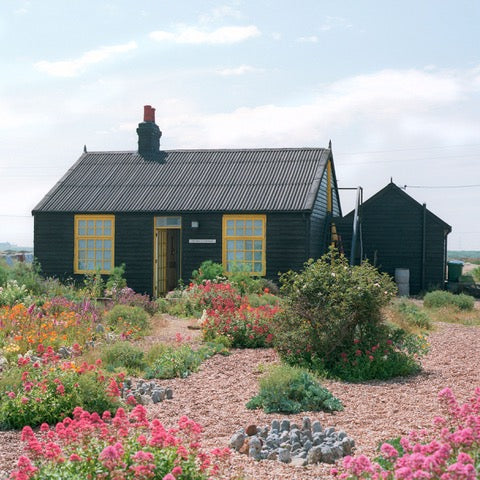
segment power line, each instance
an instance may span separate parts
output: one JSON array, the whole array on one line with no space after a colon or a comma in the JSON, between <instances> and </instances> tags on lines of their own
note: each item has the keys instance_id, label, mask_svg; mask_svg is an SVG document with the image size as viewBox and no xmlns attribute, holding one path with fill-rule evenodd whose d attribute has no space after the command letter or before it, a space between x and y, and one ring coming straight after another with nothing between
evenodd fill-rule
<instances>
[{"instance_id":1,"label":"power line","mask_svg":"<svg viewBox=\"0 0 480 480\"><path fill-rule=\"evenodd\" d=\"M404 189L410 188L427 189L445 189L466 188L476 188L480 187L480 184L473 184L469 185L457 185L437 186L429 186L409 185L404 185Z\"/></svg>"}]
</instances>

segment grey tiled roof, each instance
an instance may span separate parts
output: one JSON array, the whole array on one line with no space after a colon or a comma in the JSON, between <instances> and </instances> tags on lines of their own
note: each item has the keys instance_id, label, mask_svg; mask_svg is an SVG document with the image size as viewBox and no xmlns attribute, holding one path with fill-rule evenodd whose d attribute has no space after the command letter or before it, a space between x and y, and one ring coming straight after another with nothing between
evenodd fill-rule
<instances>
[{"instance_id":1,"label":"grey tiled roof","mask_svg":"<svg viewBox=\"0 0 480 480\"><path fill-rule=\"evenodd\" d=\"M274 148L268 149L178 150L161 152L163 162L145 159L136 152L85 152L79 159L33 210L34 212L169 212L192 211L308 211L312 208L329 155L331 150L320 148Z\"/></svg>"}]
</instances>

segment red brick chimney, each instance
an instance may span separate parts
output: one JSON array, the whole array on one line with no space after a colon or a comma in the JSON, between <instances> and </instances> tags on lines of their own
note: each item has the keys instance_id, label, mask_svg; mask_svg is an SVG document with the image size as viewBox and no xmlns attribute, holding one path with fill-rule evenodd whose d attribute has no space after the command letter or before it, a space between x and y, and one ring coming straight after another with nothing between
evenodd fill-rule
<instances>
[{"instance_id":1,"label":"red brick chimney","mask_svg":"<svg viewBox=\"0 0 480 480\"><path fill-rule=\"evenodd\" d=\"M138 139L138 153L147 159L152 160L160 160L160 140L162 133L155 122L155 108L153 108L149 105L144 105L144 121L139 124L137 129Z\"/></svg>"}]
</instances>

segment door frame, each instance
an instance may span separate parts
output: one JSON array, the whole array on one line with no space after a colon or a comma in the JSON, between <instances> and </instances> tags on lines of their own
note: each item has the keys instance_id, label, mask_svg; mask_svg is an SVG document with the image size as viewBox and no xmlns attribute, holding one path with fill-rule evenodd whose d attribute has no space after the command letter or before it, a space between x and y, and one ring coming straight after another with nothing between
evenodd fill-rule
<instances>
[{"instance_id":1,"label":"door frame","mask_svg":"<svg viewBox=\"0 0 480 480\"><path fill-rule=\"evenodd\" d=\"M158 236L165 232L168 236L168 230L179 230L178 241L178 279L181 279L182 269L182 235L181 216L156 216L154 219L153 240L154 246L153 251L154 255L153 262L153 291L154 297L157 297L164 292L159 287L160 278L159 277L159 263L162 257L167 254L161 252L159 248ZM165 272L164 279L165 285L167 282L167 265L164 265Z\"/></svg>"}]
</instances>

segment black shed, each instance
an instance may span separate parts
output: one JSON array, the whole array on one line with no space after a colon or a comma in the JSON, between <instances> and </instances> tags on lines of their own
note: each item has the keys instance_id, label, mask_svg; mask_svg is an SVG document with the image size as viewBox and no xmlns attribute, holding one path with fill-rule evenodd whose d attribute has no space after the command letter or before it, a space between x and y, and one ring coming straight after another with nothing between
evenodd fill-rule
<instances>
[{"instance_id":1,"label":"black shed","mask_svg":"<svg viewBox=\"0 0 480 480\"><path fill-rule=\"evenodd\" d=\"M340 205L331 148L282 148L191 150L160 150L161 132L155 122L155 109L145 106L144 120L138 127L138 152L85 152L34 209L34 254L46 275L63 278L80 276L98 270L107 275L114 265L125 263L127 284L139 292L160 295L175 287L180 279L188 281L194 269L205 259L222 263L228 271L240 266L256 275L276 279L279 272L301 268L306 259L319 257L328 245L331 217L341 215Z\"/></svg>"},{"instance_id":2,"label":"black shed","mask_svg":"<svg viewBox=\"0 0 480 480\"><path fill-rule=\"evenodd\" d=\"M354 258L357 264L362 259L367 259L382 271L395 277L395 272L408 270L410 293L415 294L430 288L443 288L446 274L447 235L452 231L450 226L410 196L392 182L360 205ZM351 257L354 210L344 217L335 221L346 256Z\"/></svg>"}]
</instances>

